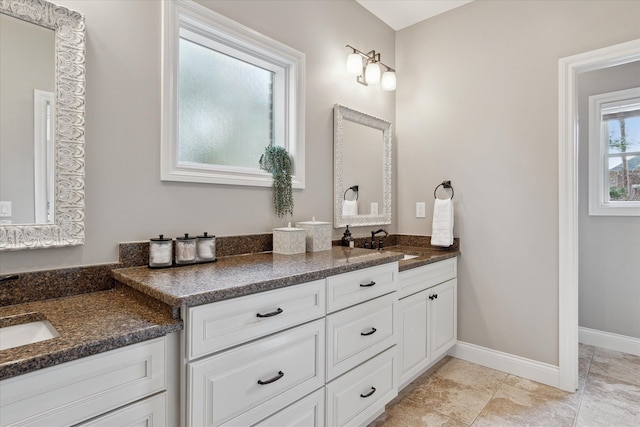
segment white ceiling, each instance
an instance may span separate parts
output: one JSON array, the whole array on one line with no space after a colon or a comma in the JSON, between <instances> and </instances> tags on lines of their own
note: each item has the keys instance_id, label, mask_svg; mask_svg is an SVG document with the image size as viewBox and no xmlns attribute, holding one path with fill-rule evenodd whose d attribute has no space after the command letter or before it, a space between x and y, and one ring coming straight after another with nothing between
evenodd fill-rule
<instances>
[{"instance_id":1,"label":"white ceiling","mask_svg":"<svg viewBox=\"0 0 640 427\"><path fill-rule=\"evenodd\" d=\"M452 9L457 8L473 0L355 0L371 12L396 31Z\"/></svg>"}]
</instances>

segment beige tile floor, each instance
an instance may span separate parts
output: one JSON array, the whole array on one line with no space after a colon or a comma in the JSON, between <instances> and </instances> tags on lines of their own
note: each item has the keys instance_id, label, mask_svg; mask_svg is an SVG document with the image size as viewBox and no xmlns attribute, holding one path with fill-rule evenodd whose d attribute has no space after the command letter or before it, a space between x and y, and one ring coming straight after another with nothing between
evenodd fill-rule
<instances>
[{"instance_id":1,"label":"beige tile floor","mask_svg":"<svg viewBox=\"0 0 640 427\"><path fill-rule=\"evenodd\" d=\"M447 426L506 426L631 427L640 427L640 357L601 348L580 344L580 388L574 393L569 393L538 383L448 356L401 391L398 397L387 405L385 412L368 427Z\"/></svg>"}]
</instances>

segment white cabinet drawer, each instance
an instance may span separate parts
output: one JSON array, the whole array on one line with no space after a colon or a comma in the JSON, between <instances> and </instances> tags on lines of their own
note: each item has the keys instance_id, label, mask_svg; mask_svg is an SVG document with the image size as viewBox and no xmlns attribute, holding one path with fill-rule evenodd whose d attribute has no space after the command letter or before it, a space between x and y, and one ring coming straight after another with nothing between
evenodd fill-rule
<instances>
[{"instance_id":1,"label":"white cabinet drawer","mask_svg":"<svg viewBox=\"0 0 640 427\"><path fill-rule=\"evenodd\" d=\"M170 427L167 422L166 410L167 404L167 397L165 392L148 398L87 422L81 424L75 427Z\"/></svg>"},{"instance_id":2,"label":"white cabinet drawer","mask_svg":"<svg viewBox=\"0 0 640 427\"><path fill-rule=\"evenodd\" d=\"M333 379L396 343L395 300L395 293L387 295L327 316L327 380Z\"/></svg>"},{"instance_id":3,"label":"white cabinet drawer","mask_svg":"<svg viewBox=\"0 0 640 427\"><path fill-rule=\"evenodd\" d=\"M165 338L158 338L153 340L121 348L5 380L0 383L0 418L2 426L14 425L27 426L53 426L70 425L78 423L164 389L165 385Z\"/></svg>"},{"instance_id":4,"label":"white cabinet drawer","mask_svg":"<svg viewBox=\"0 0 640 427\"><path fill-rule=\"evenodd\" d=\"M398 282L398 263L394 262L386 264L329 277L327 279L327 312L330 313L374 298L397 290Z\"/></svg>"},{"instance_id":5,"label":"white cabinet drawer","mask_svg":"<svg viewBox=\"0 0 640 427\"><path fill-rule=\"evenodd\" d=\"M255 425L255 427L324 427L325 423L325 406L324 402L325 398L325 390L322 388L270 417Z\"/></svg>"},{"instance_id":6,"label":"white cabinet drawer","mask_svg":"<svg viewBox=\"0 0 640 427\"><path fill-rule=\"evenodd\" d=\"M303 284L189 308L187 314L187 330L188 338L187 357L191 360L257 338L324 316L325 310L325 280L319 280Z\"/></svg>"},{"instance_id":7,"label":"white cabinet drawer","mask_svg":"<svg viewBox=\"0 0 640 427\"><path fill-rule=\"evenodd\" d=\"M372 416L382 409L392 399L397 395L397 385L396 348L392 347L369 361L326 385L327 425L334 427L341 426L360 426Z\"/></svg>"},{"instance_id":8,"label":"white cabinet drawer","mask_svg":"<svg viewBox=\"0 0 640 427\"><path fill-rule=\"evenodd\" d=\"M250 425L281 409L305 395L323 386L325 378L324 361L324 318L227 351L187 365L188 409L187 425L192 426L216 426L231 421L230 425Z\"/></svg>"},{"instance_id":9,"label":"white cabinet drawer","mask_svg":"<svg viewBox=\"0 0 640 427\"><path fill-rule=\"evenodd\" d=\"M400 273L400 285L398 298L400 299L456 277L457 275L457 258L450 258L448 259L405 271Z\"/></svg>"}]
</instances>

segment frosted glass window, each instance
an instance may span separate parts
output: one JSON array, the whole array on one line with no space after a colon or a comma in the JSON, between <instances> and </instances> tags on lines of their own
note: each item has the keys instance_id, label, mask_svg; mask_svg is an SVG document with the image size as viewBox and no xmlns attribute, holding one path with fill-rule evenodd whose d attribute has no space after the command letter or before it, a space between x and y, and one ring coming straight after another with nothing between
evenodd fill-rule
<instances>
[{"instance_id":1,"label":"frosted glass window","mask_svg":"<svg viewBox=\"0 0 640 427\"><path fill-rule=\"evenodd\" d=\"M273 144L273 122L274 118L273 105L274 73L185 39L181 37L179 48L178 109L179 163L189 163L257 168L258 161L266 146Z\"/></svg>"},{"instance_id":2,"label":"frosted glass window","mask_svg":"<svg viewBox=\"0 0 640 427\"><path fill-rule=\"evenodd\" d=\"M259 161L267 146L281 146L287 150L293 161L292 186L300 189L305 187L304 108L305 55L294 49L214 12L201 4L190 1L163 1L163 41L161 180L175 181L272 187L272 175L260 169Z\"/></svg>"}]
</instances>

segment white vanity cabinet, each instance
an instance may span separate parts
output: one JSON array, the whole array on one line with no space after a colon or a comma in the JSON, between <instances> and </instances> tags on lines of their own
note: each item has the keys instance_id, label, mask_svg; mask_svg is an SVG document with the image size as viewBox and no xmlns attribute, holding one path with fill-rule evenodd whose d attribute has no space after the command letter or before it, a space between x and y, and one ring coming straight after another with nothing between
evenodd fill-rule
<instances>
[{"instance_id":1,"label":"white vanity cabinet","mask_svg":"<svg viewBox=\"0 0 640 427\"><path fill-rule=\"evenodd\" d=\"M399 309L400 335L399 343L400 377L400 387L403 387L422 373L431 365L441 358L457 342L457 258L452 258L406 271L400 273Z\"/></svg>"},{"instance_id":2,"label":"white vanity cabinet","mask_svg":"<svg viewBox=\"0 0 640 427\"><path fill-rule=\"evenodd\" d=\"M177 358L171 352L178 348L177 333L167 336L135 344L4 380L0 384L0 426L68 426L80 423L84 426L138 425L142 420L152 420L143 425L159 427L170 426L171 409L177 410L168 399L169 394L175 400L177 390L168 391L172 376L168 371L168 364Z\"/></svg>"},{"instance_id":3,"label":"white vanity cabinet","mask_svg":"<svg viewBox=\"0 0 640 427\"><path fill-rule=\"evenodd\" d=\"M187 308L185 314L183 385L185 391L183 423L188 427L213 426L301 426L363 426L384 410L384 405L397 395L398 373L396 347L398 331L397 308L398 264L394 262L333 276L316 281Z\"/></svg>"}]
</instances>

